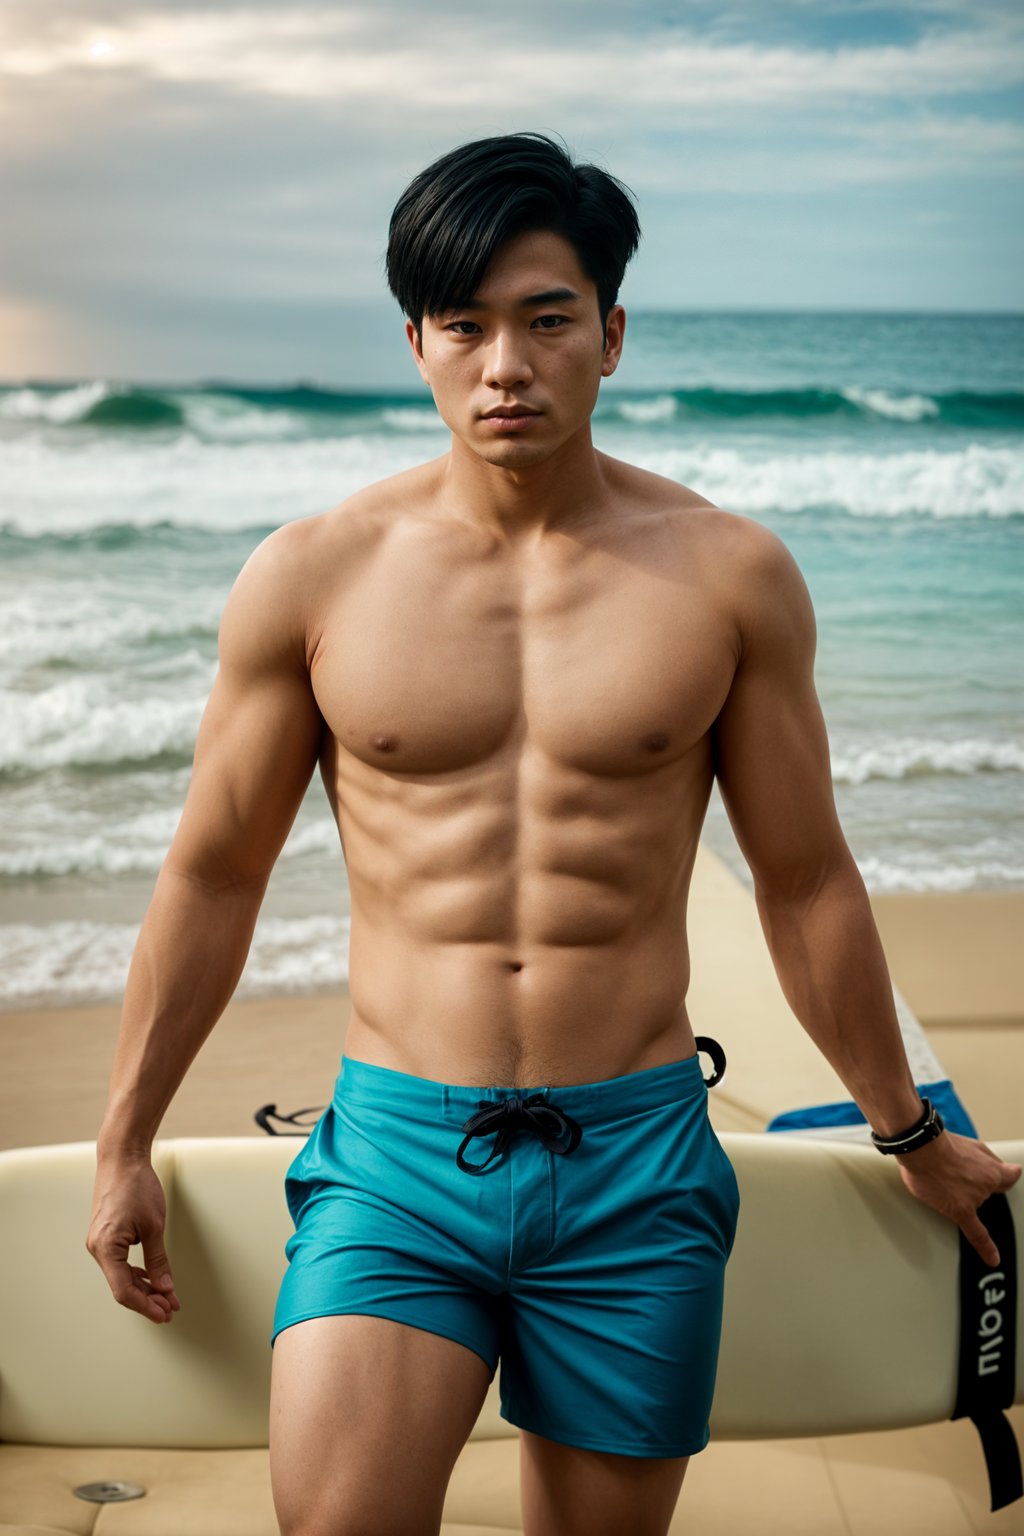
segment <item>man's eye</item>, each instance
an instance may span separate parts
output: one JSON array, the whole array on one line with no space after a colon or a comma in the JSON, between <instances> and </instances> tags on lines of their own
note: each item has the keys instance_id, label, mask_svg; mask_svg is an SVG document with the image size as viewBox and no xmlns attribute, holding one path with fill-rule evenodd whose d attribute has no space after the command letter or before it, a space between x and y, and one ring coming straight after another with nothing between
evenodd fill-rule
<instances>
[{"instance_id":1,"label":"man's eye","mask_svg":"<svg viewBox=\"0 0 1024 1536\"><path fill-rule=\"evenodd\" d=\"M550 330L560 328L568 322L568 317L557 315L545 315L538 317L537 323L547 321L557 321L557 325L543 325L542 328ZM456 334L462 335L469 334L458 327L475 326L476 322L459 321L451 323L444 328L448 331L456 331Z\"/></svg>"}]
</instances>

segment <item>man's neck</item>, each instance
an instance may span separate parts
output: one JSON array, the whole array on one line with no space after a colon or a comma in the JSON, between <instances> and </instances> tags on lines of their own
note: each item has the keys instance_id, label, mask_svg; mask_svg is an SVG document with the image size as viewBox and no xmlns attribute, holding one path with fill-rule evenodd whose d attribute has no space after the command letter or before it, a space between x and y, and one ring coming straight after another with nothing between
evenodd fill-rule
<instances>
[{"instance_id":1,"label":"man's neck","mask_svg":"<svg viewBox=\"0 0 1024 1536\"><path fill-rule=\"evenodd\" d=\"M498 541L511 545L536 542L551 533L570 530L599 516L607 497L607 478L601 456L592 444L589 419L577 434L541 463L514 468L490 463L475 454L453 435L451 449L441 466L439 490L443 505L455 516L492 534Z\"/></svg>"}]
</instances>

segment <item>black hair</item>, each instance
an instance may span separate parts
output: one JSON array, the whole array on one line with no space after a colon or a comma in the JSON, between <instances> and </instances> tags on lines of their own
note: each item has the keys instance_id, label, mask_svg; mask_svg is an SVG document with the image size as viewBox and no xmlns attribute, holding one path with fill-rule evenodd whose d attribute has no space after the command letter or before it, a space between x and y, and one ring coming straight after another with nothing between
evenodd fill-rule
<instances>
[{"instance_id":1,"label":"black hair","mask_svg":"<svg viewBox=\"0 0 1024 1536\"><path fill-rule=\"evenodd\" d=\"M423 318L459 308L473 298L497 249L511 238L534 230L552 230L574 246L582 269L597 288L598 304L605 337L608 313L616 301L624 270L639 245L641 230L629 188L595 164L574 164L568 152L545 133L526 132L482 138L459 146L438 158L411 181L392 210L385 261L388 288L414 324L421 343Z\"/></svg>"}]
</instances>

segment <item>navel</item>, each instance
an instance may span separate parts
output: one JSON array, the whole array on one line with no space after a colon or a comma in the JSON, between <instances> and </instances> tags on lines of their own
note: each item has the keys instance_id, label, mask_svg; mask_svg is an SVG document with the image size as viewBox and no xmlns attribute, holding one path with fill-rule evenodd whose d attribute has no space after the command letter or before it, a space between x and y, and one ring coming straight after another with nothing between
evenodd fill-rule
<instances>
[{"instance_id":1,"label":"navel","mask_svg":"<svg viewBox=\"0 0 1024 1536\"><path fill-rule=\"evenodd\" d=\"M648 751L659 752L665 749L670 744L670 738L668 734L661 732L655 732L644 737L642 744Z\"/></svg>"}]
</instances>

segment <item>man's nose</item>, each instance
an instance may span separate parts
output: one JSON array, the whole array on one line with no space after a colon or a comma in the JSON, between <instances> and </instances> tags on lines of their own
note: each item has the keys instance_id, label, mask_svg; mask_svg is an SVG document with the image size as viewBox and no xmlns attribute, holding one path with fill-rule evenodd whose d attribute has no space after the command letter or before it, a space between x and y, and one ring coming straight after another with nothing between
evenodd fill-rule
<instances>
[{"instance_id":1,"label":"man's nose","mask_svg":"<svg viewBox=\"0 0 1024 1536\"><path fill-rule=\"evenodd\" d=\"M498 333L485 351L483 379L485 383L506 389L531 381L533 376L526 352L526 348L521 338L507 333Z\"/></svg>"}]
</instances>

